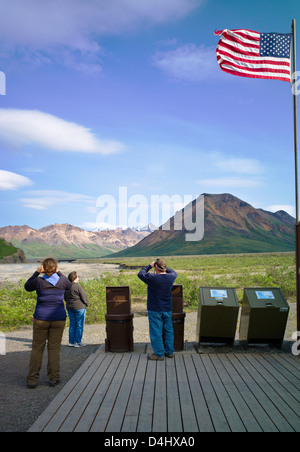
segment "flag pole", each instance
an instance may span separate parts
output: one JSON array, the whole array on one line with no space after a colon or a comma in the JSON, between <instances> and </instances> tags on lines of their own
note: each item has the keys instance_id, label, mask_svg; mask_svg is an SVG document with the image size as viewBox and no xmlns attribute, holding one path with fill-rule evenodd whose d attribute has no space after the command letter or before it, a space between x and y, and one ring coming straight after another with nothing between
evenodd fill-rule
<instances>
[{"instance_id":1,"label":"flag pole","mask_svg":"<svg viewBox=\"0 0 300 452\"><path fill-rule=\"evenodd\" d=\"M299 193L298 170L298 138L297 115L297 92L293 88L293 102L294 124L294 142L295 164L295 192L296 214L296 225L295 229L296 243L296 271L297 305L297 331L300 332L300 235L299 212ZM296 72L296 21L297 20L293 19L292 24L292 57L293 63L292 72L292 80L295 80Z\"/></svg>"},{"instance_id":2,"label":"flag pole","mask_svg":"<svg viewBox=\"0 0 300 452\"><path fill-rule=\"evenodd\" d=\"M299 194L298 171L298 144L297 121L297 94L293 89L293 93L294 125L294 137L295 159L295 187L296 193L295 191L296 196L295 201L296 199L296 223L299 224ZM292 44L293 49L292 54L293 58L293 65L292 69L293 73L293 77L295 77L296 69L296 23L295 18L292 23L292 40L293 46Z\"/></svg>"}]
</instances>

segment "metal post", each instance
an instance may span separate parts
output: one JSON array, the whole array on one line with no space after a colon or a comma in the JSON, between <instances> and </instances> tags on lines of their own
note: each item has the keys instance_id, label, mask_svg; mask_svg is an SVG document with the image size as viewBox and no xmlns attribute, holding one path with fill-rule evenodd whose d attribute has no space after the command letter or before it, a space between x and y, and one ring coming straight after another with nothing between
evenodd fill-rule
<instances>
[{"instance_id":1,"label":"metal post","mask_svg":"<svg viewBox=\"0 0 300 452\"><path fill-rule=\"evenodd\" d=\"M295 161L295 190L296 212L296 223L299 224L299 195L298 172L298 144L297 121L297 93L293 92L294 127L294 139ZM296 23L295 18L292 23L292 30L293 64L292 70L294 75L296 72Z\"/></svg>"},{"instance_id":2,"label":"metal post","mask_svg":"<svg viewBox=\"0 0 300 452\"><path fill-rule=\"evenodd\" d=\"M298 142L297 119L297 93L293 90L293 99L294 121L294 140L295 162L295 191L296 213L296 226L295 230L296 242L296 277L297 299L297 331L300 332L300 235L299 212L299 194L298 171ZM296 23L295 18L292 22L292 53L293 65L292 70L295 78L296 68Z\"/></svg>"}]
</instances>

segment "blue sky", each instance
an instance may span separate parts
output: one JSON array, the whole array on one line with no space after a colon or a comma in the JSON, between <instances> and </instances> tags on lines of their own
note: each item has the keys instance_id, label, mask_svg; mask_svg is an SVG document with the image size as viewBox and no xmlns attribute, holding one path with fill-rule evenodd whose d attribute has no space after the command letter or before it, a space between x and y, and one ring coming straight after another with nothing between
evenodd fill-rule
<instances>
[{"instance_id":1,"label":"blue sky","mask_svg":"<svg viewBox=\"0 0 300 452\"><path fill-rule=\"evenodd\" d=\"M0 0L0 70L6 75L6 95L0 95L0 190L1 226L25 224L37 228L56 223L67 223L88 228L95 228L100 208L97 199L104 195L111 195L119 205L119 187L126 187L129 200L137 194L150 211L151 197L156 195L197 196L203 193L231 193L256 207L274 211L283 208L294 215L294 160L292 95L289 83L273 80L259 80L232 76L221 71L216 60L218 37L213 35L215 29L246 28L261 32L290 32L292 19L300 19L299 0L157 0L4 0Z\"/></svg>"}]
</instances>

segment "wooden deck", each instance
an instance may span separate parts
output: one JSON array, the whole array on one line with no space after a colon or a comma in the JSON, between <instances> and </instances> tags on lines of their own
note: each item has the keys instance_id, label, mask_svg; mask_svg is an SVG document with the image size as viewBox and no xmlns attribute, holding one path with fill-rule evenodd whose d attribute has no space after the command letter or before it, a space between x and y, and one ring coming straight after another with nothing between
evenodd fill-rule
<instances>
[{"instance_id":1,"label":"wooden deck","mask_svg":"<svg viewBox=\"0 0 300 452\"><path fill-rule=\"evenodd\" d=\"M175 359L167 359L163 362L148 362L146 353L106 354L100 351L90 357L66 385L31 428L30 432L154 432L277 432L300 432L300 360L292 355L282 354L238 354L198 354L194 352L177 354Z\"/></svg>"}]
</instances>

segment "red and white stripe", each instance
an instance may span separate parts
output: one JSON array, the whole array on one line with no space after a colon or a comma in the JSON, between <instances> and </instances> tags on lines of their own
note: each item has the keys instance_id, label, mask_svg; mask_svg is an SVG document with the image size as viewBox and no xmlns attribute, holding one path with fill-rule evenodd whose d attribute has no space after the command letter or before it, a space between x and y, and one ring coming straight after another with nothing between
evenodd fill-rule
<instances>
[{"instance_id":1,"label":"red and white stripe","mask_svg":"<svg viewBox=\"0 0 300 452\"><path fill-rule=\"evenodd\" d=\"M264 57L260 56L260 33L254 31L241 29L235 30L230 30L226 29L222 31L215 31L215 35L221 36L217 49L217 60L222 70L231 74L245 77L269 79L274 79L291 82L291 62L290 58L268 57Z\"/></svg>"}]
</instances>

